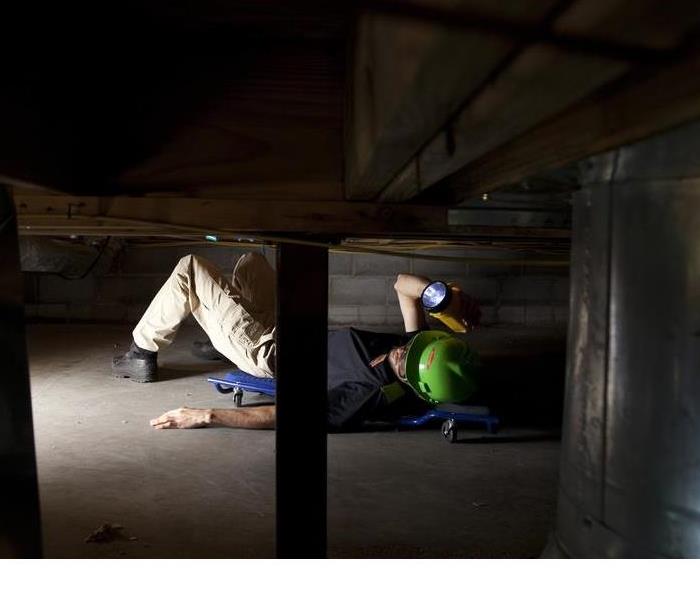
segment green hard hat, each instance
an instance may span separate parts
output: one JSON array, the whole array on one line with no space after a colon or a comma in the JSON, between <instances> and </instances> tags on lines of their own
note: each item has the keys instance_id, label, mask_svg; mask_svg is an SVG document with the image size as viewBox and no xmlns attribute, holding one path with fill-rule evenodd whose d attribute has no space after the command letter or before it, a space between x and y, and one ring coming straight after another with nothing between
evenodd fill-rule
<instances>
[{"instance_id":1,"label":"green hard hat","mask_svg":"<svg viewBox=\"0 0 700 600\"><path fill-rule=\"evenodd\" d=\"M476 377L479 362L476 353L471 350L465 341L443 331L431 330L416 334L409 343L406 357L405 374L408 383L420 397L432 404L447 403L464 403L473 395L477 388Z\"/></svg>"}]
</instances>

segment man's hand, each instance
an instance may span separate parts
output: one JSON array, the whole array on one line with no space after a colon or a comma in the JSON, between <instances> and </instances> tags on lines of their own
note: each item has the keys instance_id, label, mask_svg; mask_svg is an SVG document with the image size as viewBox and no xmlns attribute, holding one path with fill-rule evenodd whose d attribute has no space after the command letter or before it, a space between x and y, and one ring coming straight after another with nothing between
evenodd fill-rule
<instances>
[{"instance_id":1,"label":"man's hand","mask_svg":"<svg viewBox=\"0 0 700 600\"><path fill-rule=\"evenodd\" d=\"M182 407L177 409L169 411L157 418L150 421L150 425L157 429L180 429L199 428L208 426L211 422L211 409L198 409Z\"/></svg>"}]
</instances>

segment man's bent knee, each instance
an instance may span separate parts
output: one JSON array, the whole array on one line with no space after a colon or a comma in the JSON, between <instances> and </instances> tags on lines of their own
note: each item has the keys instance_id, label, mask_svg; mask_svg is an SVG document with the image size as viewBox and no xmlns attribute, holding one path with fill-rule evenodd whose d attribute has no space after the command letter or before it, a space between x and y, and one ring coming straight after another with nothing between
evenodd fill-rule
<instances>
[{"instance_id":1,"label":"man's bent knee","mask_svg":"<svg viewBox=\"0 0 700 600\"><path fill-rule=\"evenodd\" d=\"M180 272L184 272L190 270L192 266L196 265L200 265L207 261L199 255L193 254L188 254L180 258L176 266L176 270Z\"/></svg>"},{"instance_id":2,"label":"man's bent knee","mask_svg":"<svg viewBox=\"0 0 700 600\"><path fill-rule=\"evenodd\" d=\"M188 270L191 264L195 259L196 255L192 254L188 254L180 258L176 266L177 270Z\"/></svg>"}]
</instances>

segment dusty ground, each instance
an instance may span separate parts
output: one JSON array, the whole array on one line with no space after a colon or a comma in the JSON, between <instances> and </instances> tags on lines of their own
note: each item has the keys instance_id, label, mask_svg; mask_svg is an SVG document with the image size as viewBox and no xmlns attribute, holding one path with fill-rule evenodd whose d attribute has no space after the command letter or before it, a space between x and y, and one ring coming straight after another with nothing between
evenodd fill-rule
<instances>
[{"instance_id":1,"label":"dusty ground","mask_svg":"<svg viewBox=\"0 0 700 600\"><path fill-rule=\"evenodd\" d=\"M110 356L128 345L129 328L103 325L34 325L29 327L30 365L46 557L270 557L274 555L274 431L207 430L154 431L147 421L172 407L230 406L230 396L218 395L206 382L207 372L222 372L222 364L202 363L188 354L189 341L201 338L196 329L185 327L174 346L161 354L162 381L148 385L110 378ZM329 555L339 557L535 557L543 549L554 520L559 442L521 425L507 428L494 440L475 431L453 446L442 441L439 431L384 431L330 435L328 443ZM513 334L505 345L486 332L480 342L487 351L511 347L511 357L527 350L531 335ZM84 539L105 522L124 526L125 537L106 543L86 543ZM522 387L517 376L512 384Z\"/></svg>"}]
</instances>

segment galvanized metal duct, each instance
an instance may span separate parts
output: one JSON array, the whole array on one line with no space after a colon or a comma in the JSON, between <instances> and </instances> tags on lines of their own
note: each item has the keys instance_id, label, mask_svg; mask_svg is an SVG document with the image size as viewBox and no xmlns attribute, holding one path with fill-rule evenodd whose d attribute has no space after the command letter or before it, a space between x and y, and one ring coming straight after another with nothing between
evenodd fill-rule
<instances>
[{"instance_id":1,"label":"galvanized metal duct","mask_svg":"<svg viewBox=\"0 0 700 600\"><path fill-rule=\"evenodd\" d=\"M700 557L700 124L694 124L589 160L582 167L583 186L574 201L571 271L571 303L565 412L557 526L544 556L599 557Z\"/></svg>"}]
</instances>

